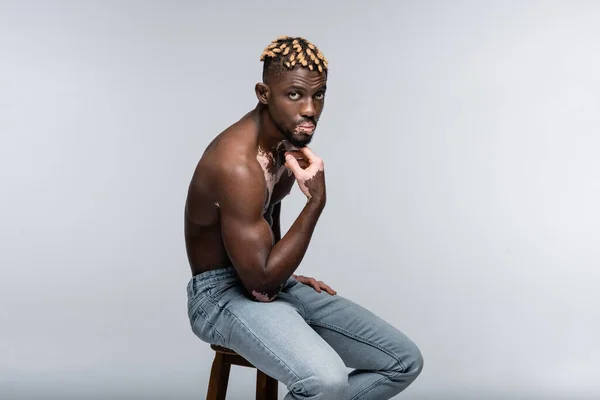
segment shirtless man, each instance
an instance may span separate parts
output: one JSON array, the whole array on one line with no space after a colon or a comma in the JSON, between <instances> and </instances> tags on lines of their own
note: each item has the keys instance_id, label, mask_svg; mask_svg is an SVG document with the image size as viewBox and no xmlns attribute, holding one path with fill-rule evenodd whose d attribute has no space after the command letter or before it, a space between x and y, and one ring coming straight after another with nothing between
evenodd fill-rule
<instances>
[{"instance_id":1,"label":"shirtless man","mask_svg":"<svg viewBox=\"0 0 600 400\"><path fill-rule=\"evenodd\" d=\"M323 282L294 274L304 257L319 217L326 206L325 163L308 147L324 106L328 70L327 60L316 46L302 38L279 37L263 51L263 80L254 87L259 102L255 108L220 134L208 145L197 166L190 183L185 209L185 240L192 276L187 287L189 317L192 330L202 341L231 348L268 375L285 384L289 391L284 399L373 400L390 399L411 384L422 371L423 359L417 346L400 331L368 310L339 295ZM284 237L280 231L281 201L293 188L295 182L308 200Z\"/></svg>"}]
</instances>

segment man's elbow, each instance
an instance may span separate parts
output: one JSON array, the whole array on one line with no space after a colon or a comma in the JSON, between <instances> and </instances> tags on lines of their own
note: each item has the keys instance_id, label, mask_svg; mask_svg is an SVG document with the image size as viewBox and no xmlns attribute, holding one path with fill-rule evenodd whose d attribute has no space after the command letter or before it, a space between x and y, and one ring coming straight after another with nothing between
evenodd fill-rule
<instances>
[{"instance_id":1,"label":"man's elbow","mask_svg":"<svg viewBox=\"0 0 600 400\"><path fill-rule=\"evenodd\" d=\"M256 288L250 291L249 291L251 296L253 300L260 302L272 302L276 299L283 288L285 284L281 284L280 286L275 289L266 287Z\"/></svg>"},{"instance_id":2,"label":"man's elbow","mask_svg":"<svg viewBox=\"0 0 600 400\"><path fill-rule=\"evenodd\" d=\"M254 301L267 303L276 300L280 292L285 286L286 281L282 282L280 277L274 277L273 274L269 274L266 267L259 268L257 267L251 270L246 279L242 279L244 287L247 297Z\"/></svg>"},{"instance_id":3,"label":"man's elbow","mask_svg":"<svg viewBox=\"0 0 600 400\"><path fill-rule=\"evenodd\" d=\"M264 302L266 303L274 301L278 296L278 292L273 293L257 291L258 290L253 290L251 293L253 300L260 302Z\"/></svg>"}]
</instances>

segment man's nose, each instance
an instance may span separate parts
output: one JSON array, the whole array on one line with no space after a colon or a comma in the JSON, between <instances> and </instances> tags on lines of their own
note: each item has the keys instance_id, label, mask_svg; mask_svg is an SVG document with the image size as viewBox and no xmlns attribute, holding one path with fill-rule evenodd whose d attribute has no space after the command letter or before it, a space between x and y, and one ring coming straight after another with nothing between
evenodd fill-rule
<instances>
[{"instance_id":1,"label":"man's nose","mask_svg":"<svg viewBox=\"0 0 600 400\"><path fill-rule=\"evenodd\" d=\"M308 98L303 104L303 106L301 110L301 115L305 117L313 117L315 114L315 109L313 104L312 99Z\"/></svg>"}]
</instances>

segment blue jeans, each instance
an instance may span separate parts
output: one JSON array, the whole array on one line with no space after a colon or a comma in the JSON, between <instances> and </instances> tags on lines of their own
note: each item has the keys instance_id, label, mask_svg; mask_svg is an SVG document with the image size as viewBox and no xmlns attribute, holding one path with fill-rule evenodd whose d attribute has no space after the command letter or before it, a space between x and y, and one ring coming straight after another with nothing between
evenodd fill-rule
<instances>
[{"instance_id":1,"label":"blue jeans","mask_svg":"<svg viewBox=\"0 0 600 400\"><path fill-rule=\"evenodd\" d=\"M192 331L204 342L230 348L268 375L285 384L288 390L285 400L304 399L348 400L389 399L402 391L416 379L423 367L423 358L417 346L400 331L368 310L339 295L330 295L324 291L320 293L290 277L276 300L269 303L256 302L246 297L242 284L233 267L229 267L202 273L193 277L188 284L188 312Z\"/></svg>"}]
</instances>

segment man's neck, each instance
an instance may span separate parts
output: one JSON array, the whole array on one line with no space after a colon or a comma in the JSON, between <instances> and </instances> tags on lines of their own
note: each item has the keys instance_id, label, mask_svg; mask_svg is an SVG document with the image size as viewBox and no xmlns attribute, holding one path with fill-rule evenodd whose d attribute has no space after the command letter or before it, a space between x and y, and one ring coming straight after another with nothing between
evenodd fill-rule
<instances>
[{"instance_id":1,"label":"man's neck","mask_svg":"<svg viewBox=\"0 0 600 400\"><path fill-rule=\"evenodd\" d=\"M256 116L255 120L258 125L258 147L264 151L273 154L273 156L280 154L295 148L285 139L269 115L268 111L265 106L258 104L255 110Z\"/></svg>"}]
</instances>

